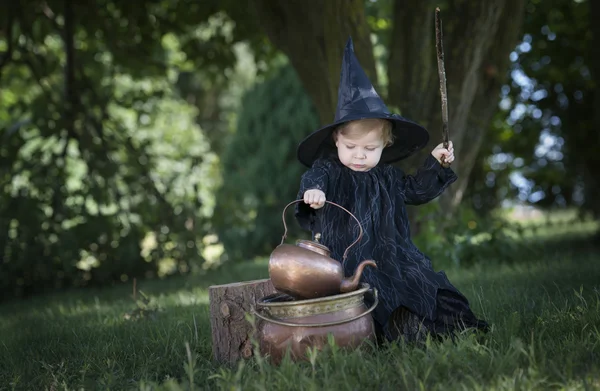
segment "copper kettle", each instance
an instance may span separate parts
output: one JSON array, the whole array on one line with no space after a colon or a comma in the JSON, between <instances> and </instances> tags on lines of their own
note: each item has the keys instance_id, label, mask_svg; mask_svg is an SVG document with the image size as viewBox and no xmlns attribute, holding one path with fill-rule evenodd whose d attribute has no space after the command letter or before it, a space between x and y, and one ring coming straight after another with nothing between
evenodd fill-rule
<instances>
[{"instance_id":1,"label":"copper kettle","mask_svg":"<svg viewBox=\"0 0 600 391\"><path fill-rule=\"evenodd\" d=\"M330 250L319 242L321 234L315 234L315 241L307 240L297 240L296 245L284 244L287 233L287 226L285 220L285 213L288 207L294 203L303 202L303 199L290 202L284 209L282 216L285 229L281 244L271 253L269 261L269 274L274 287L278 290L299 299L310 299L354 291L358 288L361 274L366 266L376 267L376 263L372 260L362 261L358 266L353 276L346 278L343 271L342 263L346 258L349 249L362 238L363 230L357 218L346 209L330 201L325 202L336 206L347 212L357 221L360 231L359 236L344 252L342 262L336 260L330 257Z\"/></svg>"}]
</instances>

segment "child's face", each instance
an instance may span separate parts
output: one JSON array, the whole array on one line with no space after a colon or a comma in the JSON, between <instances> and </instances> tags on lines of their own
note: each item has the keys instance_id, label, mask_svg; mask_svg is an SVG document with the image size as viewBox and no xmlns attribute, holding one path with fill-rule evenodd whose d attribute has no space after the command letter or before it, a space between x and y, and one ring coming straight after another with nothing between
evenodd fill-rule
<instances>
[{"instance_id":1,"label":"child's face","mask_svg":"<svg viewBox=\"0 0 600 391\"><path fill-rule=\"evenodd\" d=\"M338 133L336 139L336 145L340 162L354 171L360 171L364 172L368 171L379 163L384 146L381 127L371 121L353 121L346 126L343 132Z\"/></svg>"}]
</instances>

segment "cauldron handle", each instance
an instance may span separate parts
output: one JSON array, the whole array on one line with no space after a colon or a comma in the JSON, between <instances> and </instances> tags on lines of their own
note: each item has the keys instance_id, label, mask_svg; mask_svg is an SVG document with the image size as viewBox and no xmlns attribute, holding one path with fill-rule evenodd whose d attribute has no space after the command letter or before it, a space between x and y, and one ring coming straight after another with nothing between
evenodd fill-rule
<instances>
[{"instance_id":1,"label":"cauldron handle","mask_svg":"<svg viewBox=\"0 0 600 391\"><path fill-rule=\"evenodd\" d=\"M348 213L352 217L356 220L359 228L359 235L357 239L353 243L348 246L343 255L343 260L345 260L348 252L351 247L361 240L363 234L363 230L359 220L349 211L345 208L333 202L325 200L325 203L331 204L340 208ZM285 230L282 239L281 244L283 244L287 236L287 232L288 230L287 225L285 219L285 214L288 207L295 203L304 202L303 198L291 202L286 205L282 213L282 218Z\"/></svg>"},{"instance_id":2,"label":"cauldron handle","mask_svg":"<svg viewBox=\"0 0 600 391\"><path fill-rule=\"evenodd\" d=\"M354 316L350 318L332 322L314 323L301 324L295 323L286 322L269 318L265 316L260 314L256 309L253 309L252 313L262 320L268 322L283 326L298 327L323 327L334 326L351 322L371 313L377 307L379 299L378 298L377 290L374 287L373 290L374 302L371 307L364 312L358 315Z\"/></svg>"}]
</instances>

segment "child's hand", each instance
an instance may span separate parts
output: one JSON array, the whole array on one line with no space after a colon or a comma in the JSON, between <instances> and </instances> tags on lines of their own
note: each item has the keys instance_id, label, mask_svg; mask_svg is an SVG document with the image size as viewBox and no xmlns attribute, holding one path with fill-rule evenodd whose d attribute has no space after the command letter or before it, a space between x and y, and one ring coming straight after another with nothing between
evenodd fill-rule
<instances>
[{"instance_id":1,"label":"child's hand","mask_svg":"<svg viewBox=\"0 0 600 391\"><path fill-rule=\"evenodd\" d=\"M445 149L442 143L436 146L431 153L438 161L440 164L444 163L450 165L454 160L454 154L453 143L450 141L447 149Z\"/></svg>"},{"instance_id":2,"label":"child's hand","mask_svg":"<svg viewBox=\"0 0 600 391\"><path fill-rule=\"evenodd\" d=\"M309 206L316 209L322 208L324 206L326 199L325 194L323 191L316 189L307 190L304 194L304 202L311 205Z\"/></svg>"}]
</instances>

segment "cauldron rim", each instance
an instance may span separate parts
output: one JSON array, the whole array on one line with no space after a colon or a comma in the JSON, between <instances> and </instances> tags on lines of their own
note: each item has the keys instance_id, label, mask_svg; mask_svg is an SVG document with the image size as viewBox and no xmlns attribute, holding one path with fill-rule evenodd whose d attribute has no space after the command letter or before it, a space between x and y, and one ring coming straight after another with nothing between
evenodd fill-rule
<instances>
[{"instance_id":1,"label":"cauldron rim","mask_svg":"<svg viewBox=\"0 0 600 391\"><path fill-rule=\"evenodd\" d=\"M308 305L318 303L322 303L330 301L336 301L341 300L355 296L363 294L370 290L370 285L367 283L360 283L361 288L360 288L351 292L343 293L342 294L330 295L317 298L309 299L286 301L264 303L264 297L257 301L256 305L260 307L268 307L272 308L281 307L287 307L295 305Z\"/></svg>"}]
</instances>

